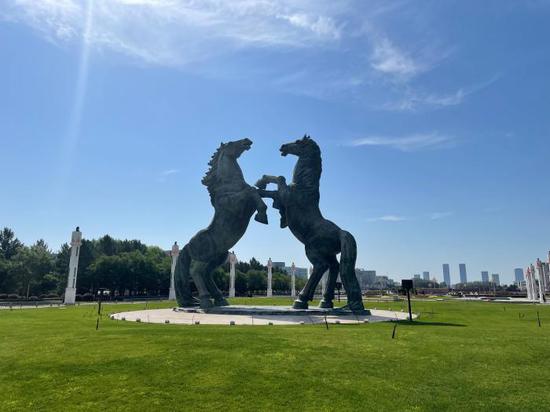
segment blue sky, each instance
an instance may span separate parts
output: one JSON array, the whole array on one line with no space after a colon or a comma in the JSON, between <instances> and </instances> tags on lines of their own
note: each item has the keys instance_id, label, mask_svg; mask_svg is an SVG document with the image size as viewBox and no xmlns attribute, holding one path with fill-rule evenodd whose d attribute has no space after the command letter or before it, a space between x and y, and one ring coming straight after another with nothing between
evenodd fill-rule
<instances>
[{"instance_id":1,"label":"blue sky","mask_svg":"<svg viewBox=\"0 0 550 412\"><path fill-rule=\"evenodd\" d=\"M398 279L427 270L441 278L441 263L450 263L452 280L458 282L458 263L466 262L470 279L479 279L481 269L500 274L504 283L512 281L514 267L523 267L550 249L550 80L550 1L294 1L248 0L217 1L137 0L86 1L64 0L7 0L0 5L0 172L3 176L0 209L0 226L9 226L28 244L42 237L55 249L69 238L71 229L78 224L88 238L108 233L118 238L136 238L168 249L175 239L182 245L198 230L206 226L212 214L206 189L199 183L211 154L222 141L251 137L255 145L239 161L250 184L264 173L291 176L295 158L279 156L278 146L308 133L322 146L324 167L321 185L321 205L324 215L355 235L359 246L358 265ZM235 249L238 257L295 261L298 266L308 265L301 244L286 230L278 229L278 213L270 209L270 226L253 223Z\"/></svg>"}]
</instances>

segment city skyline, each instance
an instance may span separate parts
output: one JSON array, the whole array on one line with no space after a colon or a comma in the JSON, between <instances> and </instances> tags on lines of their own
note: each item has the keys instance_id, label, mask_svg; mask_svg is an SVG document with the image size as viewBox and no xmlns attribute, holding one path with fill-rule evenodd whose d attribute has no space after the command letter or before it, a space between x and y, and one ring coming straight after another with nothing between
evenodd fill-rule
<instances>
[{"instance_id":1,"label":"city skyline","mask_svg":"<svg viewBox=\"0 0 550 412\"><path fill-rule=\"evenodd\" d=\"M136 239L168 250L175 240L182 246L213 217L208 194L200 182L212 154L221 142L249 137L255 144L239 159L246 181L251 184L264 174L283 175L290 181L296 158L279 156L279 146L309 133L322 149L321 208L324 216L355 235L358 247L357 265L400 280L420 270L441 278L441 261L450 263L455 277L457 263L466 263L471 275L490 268L504 284L514 281L514 269L546 256L548 248L550 193L540 190L548 181L547 155L550 151L547 76L550 3L505 1L479 4L460 2L449 4L381 1L305 2L238 0L227 3L172 1L6 1L0 5L0 86L0 142L3 156L0 171L5 178L0 205L0 227L9 226L26 245L43 238L54 251L69 240L71 231L79 225L86 240L107 234L120 239ZM256 258L264 263L270 255L309 268L303 247L288 230L279 229L279 215L268 200L270 225L266 226L251 222L246 234L233 250L243 259ZM525 193L537 193L536 198L526 200Z\"/></svg>"}]
</instances>

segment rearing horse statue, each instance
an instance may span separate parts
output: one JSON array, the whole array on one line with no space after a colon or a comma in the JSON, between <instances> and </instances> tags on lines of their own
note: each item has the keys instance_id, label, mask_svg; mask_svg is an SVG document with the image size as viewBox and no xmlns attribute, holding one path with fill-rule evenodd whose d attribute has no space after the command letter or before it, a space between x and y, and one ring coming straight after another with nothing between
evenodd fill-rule
<instances>
[{"instance_id":1,"label":"rearing horse statue","mask_svg":"<svg viewBox=\"0 0 550 412\"><path fill-rule=\"evenodd\" d=\"M273 198L273 208L279 209L281 216L281 228L288 227L298 240L304 244L307 257L313 265L313 271L305 286L292 306L297 309L307 309L309 301L313 299L314 292L325 271L329 269L329 275L320 305L321 308L333 308L334 290L339 272L348 298L347 308L353 311L360 311L364 309L360 288L355 272L356 252L356 243L354 237L348 232L340 229L337 225L323 217L319 208L319 183L322 170L321 152L319 147L308 135L294 142L282 145L280 149L282 156L290 154L297 156L298 160L294 169L292 184L287 185L285 178L265 175L256 183L262 197ZM265 190L268 183L278 184L278 191ZM335 257L341 252L340 263Z\"/></svg>"},{"instance_id":2,"label":"rearing horse statue","mask_svg":"<svg viewBox=\"0 0 550 412\"><path fill-rule=\"evenodd\" d=\"M260 196L258 190L245 182L242 172L237 160L243 152L250 149L252 141L248 139L242 139L237 141L222 143L209 162L210 168L202 180L203 185L207 186L215 213L213 219L208 227L198 232L181 251L176 264L175 273L176 298L179 306L195 306L196 302L191 295L190 278L192 278L198 290L200 307L205 308L229 305L212 278L212 271L225 262L228 255L228 250L234 246L245 233L252 215L257 210L255 220L264 224L268 223L266 211L267 207Z\"/></svg>"}]
</instances>

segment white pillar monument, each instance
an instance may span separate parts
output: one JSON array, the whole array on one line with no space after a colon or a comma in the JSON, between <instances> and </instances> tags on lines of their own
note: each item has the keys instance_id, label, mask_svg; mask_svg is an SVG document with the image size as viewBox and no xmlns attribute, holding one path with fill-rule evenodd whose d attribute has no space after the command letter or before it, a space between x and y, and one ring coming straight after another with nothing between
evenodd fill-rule
<instances>
[{"instance_id":1,"label":"white pillar monument","mask_svg":"<svg viewBox=\"0 0 550 412\"><path fill-rule=\"evenodd\" d=\"M234 252L230 252L228 258L229 258L230 268L230 278L229 293L229 297L235 297L235 267L237 262L237 258Z\"/></svg>"},{"instance_id":2,"label":"white pillar monument","mask_svg":"<svg viewBox=\"0 0 550 412\"><path fill-rule=\"evenodd\" d=\"M291 266L291 297L295 297L296 295L296 283L295 283L296 267L294 261Z\"/></svg>"},{"instance_id":3,"label":"white pillar monument","mask_svg":"<svg viewBox=\"0 0 550 412\"><path fill-rule=\"evenodd\" d=\"M531 292L532 292L531 287L531 269L528 265L526 270L525 268L525 289L527 292L527 300L533 300L533 296Z\"/></svg>"},{"instance_id":4,"label":"white pillar monument","mask_svg":"<svg viewBox=\"0 0 550 412\"><path fill-rule=\"evenodd\" d=\"M81 243L82 238L82 234L79 229L79 227L76 227L76 230L72 232L71 241L71 252L69 266L69 270L67 287L65 291L64 304L69 305L74 305L76 298L76 285L78 268L79 254Z\"/></svg>"},{"instance_id":5,"label":"white pillar monument","mask_svg":"<svg viewBox=\"0 0 550 412\"><path fill-rule=\"evenodd\" d=\"M272 266L273 268L272 260L273 259L269 258L267 264L267 270L268 268L267 277L267 297L272 297L273 293L272 292Z\"/></svg>"},{"instance_id":6,"label":"white pillar monument","mask_svg":"<svg viewBox=\"0 0 550 412\"><path fill-rule=\"evenodd\" d=\"M172 259L171 268L171 273L170 284L169 295L168 299L171 300L175 300L176 298L175 287L175 270L177 262L177 261L180 251L179 247L176 241L172 247L170 254Z\"/></svg>"},{"instance_id":7,"label":"white pillar monument","mask_svg":"<svg viewBox=\"0 0 550 412\"><path fill-rule=\"evenodd\" d=\"M539 283L538 287L539 293L539 301L540 303L544 303L546 302L545 293L545 286L544 273L542 265L542 263L538 257L536 263L537 267Z\"/></svg>"},{"instance_id":8,"label":"white pillar monument","mask_svg":"<svg viewBox=\"0 0 550 412\"><path fill-rule=\"evenodd\" d=\"M530 264L531 281L532 295L532 300L537 302L538 298L537 286L536 275L535 266L532 264Z\"/></svg>"}]
</instances>

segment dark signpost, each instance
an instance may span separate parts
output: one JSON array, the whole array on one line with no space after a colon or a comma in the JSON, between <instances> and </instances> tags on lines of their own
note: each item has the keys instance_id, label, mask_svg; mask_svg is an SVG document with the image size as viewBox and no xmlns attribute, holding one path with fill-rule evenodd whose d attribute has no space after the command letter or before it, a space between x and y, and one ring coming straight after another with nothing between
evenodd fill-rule
<instances>
[{"instance_id":1,"label":"dark signpost","mask_svg":"<svg viewBox=\"0 0 550 412\"><path fill-rule=\"evenodd\" d=\"M413 289L413 280L411 279L403 279L402 282L402 287L406 292L408 301L409 321L413 322L412 321L412 314L411 305L410 294L410 290Z\"/></svg>"}]
</instances>

